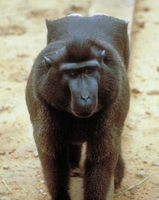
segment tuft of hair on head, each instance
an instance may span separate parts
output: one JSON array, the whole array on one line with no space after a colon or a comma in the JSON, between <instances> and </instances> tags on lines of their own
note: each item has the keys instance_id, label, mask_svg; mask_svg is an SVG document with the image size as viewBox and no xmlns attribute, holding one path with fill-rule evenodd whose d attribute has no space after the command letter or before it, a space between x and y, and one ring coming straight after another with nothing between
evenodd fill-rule
<instances>
[{"instance_id":1,"label":"tuft of hair on head","mask_svg":"<svg viewBox=\"0 0 159 200\"><path fill-rule=\"evenodd\" d=\"M71 39L68 41L66 43L67 57L70 62L78 62L90 60L89 59L91 51L91 46L88 40L80 40L82 39L77 37L72 39Z\"/></svg>"}]
</instances>

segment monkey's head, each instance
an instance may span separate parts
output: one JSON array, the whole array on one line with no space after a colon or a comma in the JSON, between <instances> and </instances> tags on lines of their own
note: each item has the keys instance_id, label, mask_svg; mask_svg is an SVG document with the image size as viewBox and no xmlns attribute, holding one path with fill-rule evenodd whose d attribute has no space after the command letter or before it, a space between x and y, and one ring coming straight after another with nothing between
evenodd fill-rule
<instances>
[{"instance_id":1,"label":"monkey's head","mask_svg":"<svg viewBox=\"0 0 159 200\"><path fill-rule=\"evenodd\" d=\"M119 75L120 71L124 71L125 63L128 61L124 57L128 50L125 46L123 36L118 41L115 34L111 34L110 31L105 31L105 27L100 30L96 30L99 26L98 22L101 21L101 17L97 20L92 20L91 18L73 17L67 17L62 19L64 21L59 20L52 22L47 22L48 30L51 31L49 38L50 44L41 52L35 62L34 67L36 82L36 87L37 93L40 99L54 108L58 110L62 110L71 113L76 117L85 118L91 117L95 113L102 109L102 107L110 105L115 99L118 94L120 76ZM123 22L119 20L119 24L122 28L127 26ZM123 32L127 37L126 28ZM118 43L122 44L119 48ZM116 45L119 50L116 50ZM51 36L53 40L50 40Z\"/></svg>"}]
</instances>

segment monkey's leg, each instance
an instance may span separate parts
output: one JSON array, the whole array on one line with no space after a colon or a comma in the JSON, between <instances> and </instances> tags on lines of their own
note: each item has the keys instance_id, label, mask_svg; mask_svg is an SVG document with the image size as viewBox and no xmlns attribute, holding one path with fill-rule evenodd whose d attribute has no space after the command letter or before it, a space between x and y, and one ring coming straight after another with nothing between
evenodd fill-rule
<instances>
[{"instance_id":1,"label":"monkey's leg","mask_svg":"<svg viewBox=\"0 0 159 200\"><path fill-rule=\"evenodd\" d=\"M112 175L111 178L110 185L109 186L107 195L106 200L112 200L113 199L114 189L114 175Z\"/></svg>"},{"instance_id":2,"label":"monkey's leg","mask_svg":"<svg viewBox=\"0 0 159 200\"><path fill-rule=\"evenodd\" d=\"M68 149L65 147L60 148L62 149L51 149L49 145L48 145L44 148L46 148L46 152L43 152L41 149L43 148L39 148L38 153L39 151L39 155L43 169L44 174L47 186L50 194L53 200L62 200L62 199L66 200L70 200L69 191L68 193L69 187L69 170L68 153Z\"/></svg>"},{"instance_id":3,"label":"monkey's leg","mask_svg":"<svg viewBox=\"0 0 159 200\"><path fill-rule=\"evenodd\" d=\"M117 189L120 185L121 182L124 175L124 162L121 156L121 154L119 154L118 159L115 170L115 189Z\"/></svg>"},{"instance_id":4,"label":"monkey's leg","mask_svg":"<svg viewBox=\"0 0 159 200\"><path fill-rule=\"evenodd\" d=\"M81 156L81 145L69 145L69 157L70 161L71 169L74 169L79 167L79 164Z\"/></svg>"},{"instance_id":5,"label":"monkey's leg","mask_svg":"<svg viewBox=\"0 0 159 200\"><path fill-rule=\"evenodd\" d=\"M80 169L79 164L81 156L81 149L82 145L69 145L69 158L71 169L71 176L83 176L84 173L82 173L84 172Z\"/></svg>"},{"instance_id":6,"label":"monkey's leg","mask_svg":"<svg viewBox=\"0 0 159 200\"><path fill-rule=\"evenodd\" d=\"M95 141L93 145L88 142L87 149L87 156L85 166L84 187L85 193L84 191L85 200L111 200L113 199L114 187L114 172L116 164L117 158L118 153L116 149L111 149L111 146L106 145L97 141Z\"/></svg>"}]
</instances>

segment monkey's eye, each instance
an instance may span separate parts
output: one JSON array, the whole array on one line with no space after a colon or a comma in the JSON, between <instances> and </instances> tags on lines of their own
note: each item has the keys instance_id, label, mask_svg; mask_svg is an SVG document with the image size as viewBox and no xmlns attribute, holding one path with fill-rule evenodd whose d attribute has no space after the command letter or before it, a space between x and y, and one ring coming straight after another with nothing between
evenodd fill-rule
<instances>
[{"instance_id":1,"label":"monkey's eye","mask_svg":"<svg viewBox=\"0 0 159 200\"><path fill-rule=\"evenodd\" d=\"M69 70L69 75L72 77L77 77L78 75L78 73L72 70L70 72Z\"/></svg>"},{"instance_id":2,"label":"monkey's eye","mask_svg":"<svg viewBox=\"0 0 159 200\"><path fill-rule=\"evenodd\" d=\"M88 75L90 75L94 73L94 69L89 68L91 69L88 68L86 69L85 69L84 73Z\"/></svg>"}]
</instances>

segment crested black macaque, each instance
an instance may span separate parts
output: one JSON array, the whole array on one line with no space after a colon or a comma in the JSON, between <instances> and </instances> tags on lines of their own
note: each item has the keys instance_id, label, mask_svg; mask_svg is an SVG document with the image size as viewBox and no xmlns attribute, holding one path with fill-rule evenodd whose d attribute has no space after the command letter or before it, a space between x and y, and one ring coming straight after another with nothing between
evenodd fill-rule
<instances>
[{"instance_id":1,"label":"crested black macaque","mask_svg":"<svg viewBox=\"0 0 159 200\"><path fill-rule=\"evenodd\" d=\"M81 143L87 142L87 147L85 164L84 169L84 200L101 200L110 199L110 192L115 182L115 188L119 187L121 181L124 173L124 163L121 154L121 135L124 123L129 107L129 86L127 77L127 73L129 56L129 44L127 30L127 23L116 18L104 15L96 15L91 17L69 16L53 21L46 21L48 31L47 40L47 45L36 58L27 84L26 93L26 100L33 128L33 133L41 162L48 189L53 200L70 200L69 189L69 182L70 170L78 167L80 158Z\"/></svg>"}]
</instances>

